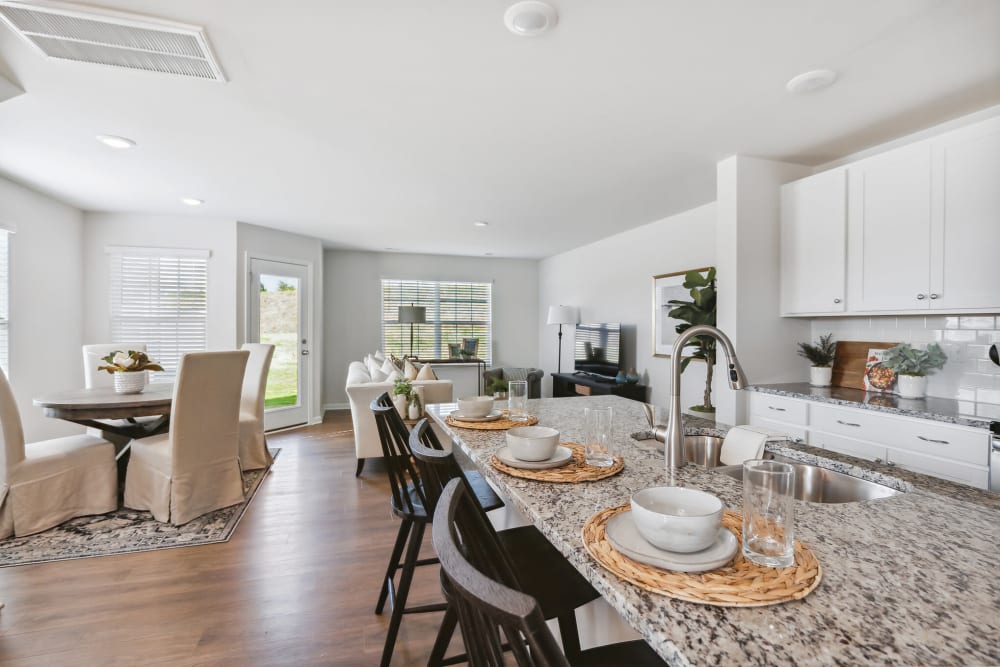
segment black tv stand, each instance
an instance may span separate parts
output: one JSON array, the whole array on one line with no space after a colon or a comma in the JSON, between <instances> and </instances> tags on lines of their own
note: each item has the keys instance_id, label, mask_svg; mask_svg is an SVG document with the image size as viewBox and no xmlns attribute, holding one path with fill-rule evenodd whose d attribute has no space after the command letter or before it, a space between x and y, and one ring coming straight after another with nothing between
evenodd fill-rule
<instances>
[{"instance_id":1,"label":"black tv stand","mask_svg":"<svg viewBox=\"0 0 1000 667\"><path fill-rule=\"evenodd\" d=\"M647 386L638 384L619 384L612 379L608 380L600 380L593 377L589 374L569 373L551 373L553 392L553 397L563 397L595 395L616 395L642 402L646 401Z\"/></svg>"},{"instance_id":2,"label":"black tv stand","mask_svg":"<svg viewBox=\"0 0 1000 667\"><path fill-rule=\"evenodd\" d=\"M615 377L603 375L595 372L587 371L576 371L572 374L575 376L585 376L599 381L610 382L616 382Z\"/></svg>"}]
</instances>

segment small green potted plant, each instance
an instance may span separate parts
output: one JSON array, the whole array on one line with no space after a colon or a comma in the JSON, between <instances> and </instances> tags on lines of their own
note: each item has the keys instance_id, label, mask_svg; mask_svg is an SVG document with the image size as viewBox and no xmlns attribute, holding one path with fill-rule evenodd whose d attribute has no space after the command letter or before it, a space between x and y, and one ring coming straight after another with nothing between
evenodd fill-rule
<instances>
[{"instance_id":1,"label":"small green potted plant","mask_svg":"<svg viewBox=\"0 0 1000 667\"><path fill-rule=\"evenodd\" d=\"M907 343L901 343L885 352L882 363L897 374L897 394L903 398L922 398L926 395L927 377L946 363L947 357L938 343L931 343L923 350L915 348Z\"/></svg>"},{"instance_id":2,"label":"small green potted plant","mask_svg":"<svg viewBox=\"0 0 1000 667\"><path fill-rule=\"evenodd\" d=\"M811 362L810 377L810 385L818 387L830 386L832 378L832 366L836 355L837 343L832 339L834 334L830 333L820 337L817 343L798 343L799 350L798 354Z\"/></svg>"},{"instance_id":3,"label":"small green potted plant","mask_svg":"<svg viewBox=\"0 0 1000 667\"><path fill-rule=\"evenodd\" d=\"M97 368L106 371L114 376L114 388L116 393L125 394L141 393L144 389L147 382L148 371L163 371L162 366L149 358L145 352L132 350L126 351L116 350L101 358L106 364Z\"/></svg>"},{"instance_id":4,"label":"small green potted plant","mask_svg":"<svg viewBox=\"0 0 1000 667\"><path fill-rule=\"evenodd\" d=\"M487 389L493 396L494 400L506 400L508 395L509 380L498 377L493 377Z\"/></svg>"},{"instance_id":5,"label":"small green potted plant","mask_svg":"<svg viewBox=\"0 0 1000 667\"><path fill-rule=\"evenodd\" d=\"M394 381L392 396L393 403L397 411L402 419L407 419L408 415L408 408L413 392L412 381L404 377Z\"/></svg>"}]
</instances>

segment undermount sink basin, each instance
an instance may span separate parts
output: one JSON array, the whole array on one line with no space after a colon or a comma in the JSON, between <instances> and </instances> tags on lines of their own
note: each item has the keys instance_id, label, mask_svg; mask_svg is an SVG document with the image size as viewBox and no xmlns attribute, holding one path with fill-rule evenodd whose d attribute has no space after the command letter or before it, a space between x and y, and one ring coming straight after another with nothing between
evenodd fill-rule
<instances>
[{"instance_id":1,"label":"undermount sink basin","mask_svg":"<svg viewBox=\"0 0 1000 667\"><path fill-rule=\"evenodd\" d=\"M791 463L795 469L795 484L794 497L799 500L817 503L844 503L878 499L897 495L899 491L882 485L814 465L798 463L783 457L773 457L777 461ZM722 473L737 479L743 479L743 466L727 466L720 469Z\"/></svg>"},{"instance_id":2,"label":"undermount sink basin","mask_svg":"<svg viewBox=\"0 0 1000 667\"><path fill-rule=\"evenodd\" d=\"M721 466L720 457L721 450L724 439L720 437L711 436L689 435L684 437L684 456L686 464L694 464L706 467L712 468ZM763 457L769 459L774 456L766 451Z\"/></svg>"}]
</instances>

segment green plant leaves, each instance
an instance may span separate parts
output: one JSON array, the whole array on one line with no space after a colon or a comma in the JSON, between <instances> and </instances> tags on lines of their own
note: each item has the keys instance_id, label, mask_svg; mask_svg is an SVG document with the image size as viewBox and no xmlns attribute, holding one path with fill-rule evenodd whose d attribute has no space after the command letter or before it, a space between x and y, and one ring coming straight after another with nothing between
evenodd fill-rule
<instances>
[{"instance_id":1,"label":"green plant leaves","mask_svg":"<svg viewBox=\"0 0 1000 667\"><path fill-rule=\"evenodd\" d=\"M883 360L883 364L898 374L919 376L932 374L936 370L942 368L947 361L947 357L938 343L929 343L924 351L913 347L907 343L902 343L886 351Z\"/></svg>"}]
</instances>

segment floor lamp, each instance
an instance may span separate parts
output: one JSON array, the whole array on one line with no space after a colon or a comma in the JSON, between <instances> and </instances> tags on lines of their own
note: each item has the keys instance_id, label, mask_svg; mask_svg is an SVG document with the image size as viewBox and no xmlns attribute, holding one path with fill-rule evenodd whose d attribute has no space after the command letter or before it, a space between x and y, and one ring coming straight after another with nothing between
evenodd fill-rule
<instances>
[{"instance_id":1,"label":"floor lamp","mask_svg":"<svg viewBox=\"0 0 1000 667\"><path fill-rule=\"evenodd\" d=\"M410 324L410 352L409 356L413 358L413 324L422 324L426 322L426 307L422 306L414 306L412 303L408 306L398 306L398 322L402 324Z\"/></svg>"},{"instance_id":2,"label":"floor lamp","mask_svg":"<svg viewBox=\"0 0 1000 667\"><path fill-rule=\"evenodd\" d=\"M558 340L557 372L561 373L561 345L563 333L562 328L562 324L576 324L578 318L576 308L571 306L555 305L549 307L547 324L559 324Z\"/></svg>"}]
</instances>

